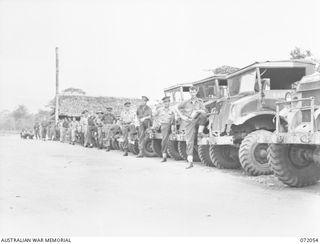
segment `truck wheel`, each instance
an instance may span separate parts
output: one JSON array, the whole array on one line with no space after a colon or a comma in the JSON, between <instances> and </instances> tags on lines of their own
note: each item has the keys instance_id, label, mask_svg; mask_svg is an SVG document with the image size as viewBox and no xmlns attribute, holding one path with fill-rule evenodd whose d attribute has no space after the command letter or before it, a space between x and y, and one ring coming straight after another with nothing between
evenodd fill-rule
<instances>
[{"instance_id":1,"label":"truck wheel","mask_svg":"<svg viewBox=\"0 0 320 244\"><path fill-rule=\"evenodd\" d=\"M152 143L151 146L153 150L157 155L157 156L162 157L162 153L161 140L159 139L152 139Z\"/></svg>"},{"instance_id":2,"label":"truck wheel","mask_svg":"<svg viewBox=\"0 0 320 244\"><path fill-rule=\"evenodd\" d=\"M207 166L214 167L214 166L211 160L209 150L209 145L199 145L198 148L199 157L200 157L202 163Z\"/></svg>"},{"instance_id":3,"label":"truck wheel","mask_svg":"<svg viewBox=\"0 0 320 244\"><path fill-rule=\"evenodd\" d=\"M268 150L268 159L272 170L279 180L285 184L294 187L302 187L315 184L319 181L320 177L320 165L315 162L311 159L306 157L306 153L315 150L316 147L309 145L301 145L289 144L285 145L277 144L271 144Z\"/></svg>"},{"instance_id":4,"label":"truck wheel","mask_svg":"<svg viewBox=\"0 0 320 244\"><path fill-rule=\"evenodd\" d=\"M184 141L178 141L178 150L180 155L182 159L187 160L186 146L186 142Z\"/></svg>"},{"instance_id":5,"label":"truck wheel","mask_svg":"<svg viewBox=\"0 0 320 244\"><path fill-rule=\"evenodd\" d=\"M155 157L156 155L157 154L153 151L152 146L152 139L151 139L147 137L146 137L143 142L143 155L147 157Z\"/></svg>"},{"instance_id":6,"label":"truck wheel","mask_svg":"<svg viewBox=\"0 0 320 244\"><path fill-rule=\"evenodd\" d=\"M168 147L167 151L170 157L176 160L182 160L182 158L179 153L178 148L178 143L177 141L173 141L169 140L168 143Z\"/></svg>"},{"instance_id":7,"label":"truck wheel","mask_svg":"<svg viewBox=\"0 0 320 244\"><path fill-rule=\"evenodd\" d=\"M238 151L240 151L236 147L229 145L211 145L209 149L210 157L212 162L214 166L218 168L231 169L235 169L240 167L241 166L239 160Z\"/></svg>"},{"instance_id":8,"label":"truck wheel","mask_svg":"<svg viewBox=\"0 0 320 244\"><path fill-rule=\"evenodd\" d=\"M240 163L244 170L250 175L254 176L263 175L268 175L273 173L268 163L267 154L268 144L257 143L259 136L267 137L271 135L272 133L268 131L264 130L257 130L247 135L243 140L240 146L239 153Z\"/></svg>"}]
</instances>

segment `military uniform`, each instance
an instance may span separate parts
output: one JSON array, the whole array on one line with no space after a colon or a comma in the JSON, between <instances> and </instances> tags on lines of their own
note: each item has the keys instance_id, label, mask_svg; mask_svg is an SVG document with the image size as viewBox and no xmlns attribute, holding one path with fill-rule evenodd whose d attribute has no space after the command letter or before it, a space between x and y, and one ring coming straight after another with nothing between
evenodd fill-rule
<instances>
[{"instance_id":1,"label":"military uniform","mask_svg":"<svg viewBox=\"0 0 320 244\"><path fill-rule=\"evenodd\" d=\"M157 111L154 116L159 118L158 121L160 124L162 139L161 146L162 150L163 160L166 161L167 154L167 150L169 138L169 136L171 132L171 126L174 119L174 114L173 110L169 107L168 108L164 107L160 107ZM162 99L165 100L168 98L166 97Z\"/></svg>"},{"instance_id":2,"label":"military uniform","mask_svg":"<svg viewBox=\"0 0 320 244\"><path fill-rule=\"evenodd\" d=\"M95 127L95 117L92 115L88 117L87 135L88 136L84 139L88 139L86 140L85 141L85 145L91 147L93 146L93 134Z\"/></svg>"},{"instance_id":3,"label":"military uniform","mask_svg":"<svg viewBox=\"0 0 320 244\"><path fill-rule=\"evenodd\" d=\"M120 118L121 128L123 136L124 141L123 143L123 147L125 151L125 156L127 155L128 151L128 144L130 131L134 130L134 126L133 124L135 119L135 115L133 111L129 110L123 110L121 113ZM125 104L126 106L126 103Z\"/></svg>"},{"instance_id":4,"label":"military uniform","mask_svg":"<svg viewBox=\"0 0 320 244\"><path fill-rule=\"evenodd\" d=\"M43 120L41 123L41 136L42 140L46 140L48 123L46 120Z\"/></svg>"},{"instance_id":5,"label":"military uniform","mask_svg":"<svg viewBox=\"0 0 320 244\"><path fill-rule=\"evenodd\" d=\"M103 124L102 117L99 117L99 116L94 119L94 123L97 128L98 144L98 146L101 150L103 147Z\"/></svg>"},{"instance_id":6,"label":"military uniform","mask_svg":"<svg viewBox=\"0 0 320 244\"><path fill-rule=\"evenodd\" d=\"M139 121L139 150L140 152L138 156L142 156L144 140L145 138L145 133L146 131L151 125L152 110L151 109L148 105L144 104L141 104L137 109L137 110L136 114ZM144 99L149 100L147 97L143 96Z\"/></svg>"},{"instance_id":7,"label":"military uniform","mask_svg":"<svg viewBox=\"0 0 320 244\"><path fill-rule=\"evenodd\" d=\"M61 142L65 142L66 140L67 135L69 127L69 123L67 119L64 119L62 122L62 132L60 140Z\"/></svg>"},{"instance_id":8,"label":"military uniform","mask_svg":"<svg viewBox=\"0 0 320 244\"><path fill-rule=\"evenodd\" d=\"M189 99L183 102L179 105L178 104L178 109L182 114L188 118L188 120L182 120L182 127L185 128L185 136L187 147L187 155L192 157L193 155L194 145L196 133L196 125L200 125L204 126L207 120L206 116L205 109L202 99L196 97L193 99ZM197 112L196 117L194 113L194 112Z\"/></svg>"},{"instance_id":9,"label":"military uniform","mask_svg":"<svg viewBox=\"0 0 320 244\"><path fill-rule=\"evenodd\" d=\"M69 125L70 131L70 143L74 145L76 140L76 133L78 126L79 122L75 120L72 120Z\"/></svg>"},{"instance_id":10,"label":"military uniform","mask_svg":"<svg viewBox=\"0 0 320 244\"><path fill-rule=\"evenodd\" d=\"M40 139L40 125L37 121L34 125L34 134L36 139Z\"/></svg>"},{"instance_id":11,"label":"military uniform","mask_svg":"<svg viewBox=\"0 0 320 244\"><path fill-rule=\"evenodd\" d=\"M83 115L80 120L81 130L82 138L81 142L82 141L84 146L86 147L88 142L88 137L87 132L88 134L88 117L84 115Z\"/></svg>"},{"instance_id":12,"label":"military uniform","mask_svg":"<svg viewBox=\"0 0 320 244\"><path fill-rule=\"evenodd\" d=\"M113 135L113 131L114 131L116 127L118 127L115 123L117 120L114 114L112 113L111 112L112 108L108 108L109 112L105 113L102 119L103 125L103 131L105 134L105 138L107 150L108 152L110 149L110 142L111 138Z\"/></svg>"}]
</instances>

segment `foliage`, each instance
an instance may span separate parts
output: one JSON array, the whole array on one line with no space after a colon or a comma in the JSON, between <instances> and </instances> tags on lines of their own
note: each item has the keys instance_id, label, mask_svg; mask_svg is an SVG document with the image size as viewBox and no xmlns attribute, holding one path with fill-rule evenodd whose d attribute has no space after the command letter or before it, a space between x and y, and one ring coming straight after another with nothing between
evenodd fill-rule
<instances>
[{"instance_id":1,"label":"foliage","mask_svg":"<svg viewBox=\"0 0 320 244\"><path fill-rule=\"evenodd\" d=\"M61 91L61 95L85 95L86 93L86 92L79 88L74 88L70 87L70 88L65 89Z\"/></svg>"}]
</instances>

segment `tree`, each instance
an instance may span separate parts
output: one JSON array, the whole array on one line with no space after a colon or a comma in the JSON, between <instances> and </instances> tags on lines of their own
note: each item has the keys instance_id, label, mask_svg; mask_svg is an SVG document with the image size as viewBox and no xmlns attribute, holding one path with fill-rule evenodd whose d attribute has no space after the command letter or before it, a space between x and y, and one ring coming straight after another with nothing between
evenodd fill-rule
<instances>
[{"instance_id":1,"label":"tree","mask_svg":"<svg viewBox=\"0 0 320 244\"><path fill-rule=\"evenodd\" d=\"M28 110L25 105L19 105L17 109L15 109L12 113L13 118L16 120L20 120L24 118L28 117L29 113L28 114Z\"/></svg>"},{"instance_id":2,"label":"tree","mask_svg":"<svg viewBox=\"0 0 320 244\"><path fill-rule=\"evenodd\" d=\"M290 53L290 58L291 60L296 59L302 59L311 58L313 56L310 50L302 50L301 48L297 47L295 47Z\"/></svg>"}]
</instances>

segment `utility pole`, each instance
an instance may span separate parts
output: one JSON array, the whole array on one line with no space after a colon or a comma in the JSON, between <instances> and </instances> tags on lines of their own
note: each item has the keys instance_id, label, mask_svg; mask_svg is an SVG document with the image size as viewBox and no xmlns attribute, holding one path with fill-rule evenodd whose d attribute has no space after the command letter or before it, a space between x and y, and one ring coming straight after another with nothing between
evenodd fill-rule
<instances>
[{"instance_id":1,"label":"utility pole","mask_svg":"<svg viewBox=\"0 0 320 244\"><path fill-rule=\"evenodd\" d=\"M58 115L59 111L59 60L58 51L58 47L55 48L56 62L56 85L55 102L55 123L57 124L59 117L59 113Z\"/></svg>"}]
</instances>

